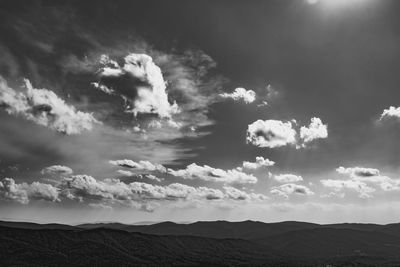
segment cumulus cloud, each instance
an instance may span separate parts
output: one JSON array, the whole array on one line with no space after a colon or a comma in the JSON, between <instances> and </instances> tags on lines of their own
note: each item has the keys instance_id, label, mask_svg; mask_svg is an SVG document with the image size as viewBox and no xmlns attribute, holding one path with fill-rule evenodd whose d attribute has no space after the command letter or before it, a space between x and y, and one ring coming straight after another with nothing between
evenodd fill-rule
<instances>
[{"instance_id":1,"label":"cumulus cloud","mask_svg":"<svg viewBox=\"0 0 400 267\"><path fill-rule=\"evenodd\" d=\"M363 188L367 187L368 194L373 192L376 190L372 187L373 191L368 188L372 186L377 186L384 191L396 191L400 190L400 179L393 179L387 176L381 175L380 170L373 168L357 167L343 168L345 167L340 167L335 170L340 174L349 175L350 179L345 182L351 185L356 184L360 184L359 190L363 191ZM371 197L371 195L369 194L364 197ZM345 188L349 188L351 186L344 186ZM360 196L363 195L361 191Z\"/></svg>"},{"instance_id":2,"label":"cumulus cloud","mask_svg":"<svg viewBox=\"0 0 400 267\"><path fill-rule=\"evenodd\" d=\"M383 113L381 115L380 120L387 118L400 118L400 107L395 108L397 107L390 106L388 109L384 109Z\"/></svg>"},{"instance_id":3,"label":"cumulus cloud","mask_svg":"<svg viewBox=\"0 0 400 267\"><path fill-rule=\"evenodd\" d=\"M43 174L55 175L60 176L68 176L72 174L73 172L73 171L70 167L66 166L58 165L55 165L44 168L41 172Z\"/></svg>"},{"instance_id":4,"label":"cumulus cloud","mask_svg":"<svg viewBox=\"0 0 400 267\"><path fill-rule=\"evenodd\" d=\"M292 122L284 122L277 120L257 120L248 126L247 133L247 142L259 147L268 148L272 148L284 146L290 144L296 144L296 131L292 127Z\"/></svg>"},{"instance_id":5,"label":"cumulus cloud","mask_svg":"<svg viewBox=\"0 0 400 267\"><path fill-rule=\"evenodd\" d=\"M304 195L309 196L314 194L308 187L301 185L294 184L292 183L288 183L290 184L279 185L281 186L276 186L271 188L270 193L273 194L286 198L289 198L290 195L295 194Z\"/></svg>"},{"instance_id":6,"label":"cumulus cloud","mask_svg":"<svg viewBox=\"0 0 400 267\"><path fill-rule=\"evenodd\" d=\"M118 173L124 176L137 177L141 179L146 178L150 180L153 180L157 182L160 182L164 180L163 178L158 178L157 176L150 174L138 174L134 172L127 170L117 170Z\"/></svg>"},{"instance_id":7,"label":"cumulus cloud","mask_svg":"<svg viewBox=\"0 0 400 267\"><path fill-rule=\"evenodd\" d=\"M244 169L248 169L253 170L258 169L262 167L267 167L274 166L275 164L275 162L271 160L267 159L265 159L262 157L256 157L256 161L254 162L244 161L242 166L243 166Z\"/></svg>"},{"instance_id":8,"label":"cumulus cloud","mask_svg":"<svg viewBox=\"0 0 400 267\"><path fill-rule=\"evenodd\" d=\"M380 175L380 171L378 169L361 167L357 167L345 168L341 166L342 167L337 168L336 171L341 174L345 174L349 175L354 178L355 177L365 177L378 176Z\"/></svg>"},{"instance_id":9,"label":"cumulus cloud","mask_svg":"<svg viewBox=\"0 0 400 267\"><path fill-rule=\"evenodd\" d=\"M73 106L66 104L64 100L60 99L54 92L46 89L35 89L27 79L25 79L25 91L17 91L9 87L4 79L0 76L0 107L4 109L8 114L19 116L35 123L49 128L58 132L70 135L71 134L77 134L87 130L92 130L94 124L99 123L93 116L92 114L76 110Z\"/></svg>"},{"instance_id":10,"label":"cumulus cloud","mask_svg":"<svg viewBox=\"0 0 400 267\"><path fill-rule=\"evenodd\" d=\"M322 123L321 119L313 117L309 126L301 126L298 134L292 123L293 121L296 126L296 120L285 122L278 120L258 120L249 125L247 131L247 142L259 147L268 148L282 147L288 145L296 145L296 148L306 147L307 144L317 139L324 139L328 137L327 125Z\"/></svg>"},{"instance_id":11,"label":"cumulus cloud","mask_svg":"<svg viewBox=\"0 0 400 267\"><path fill-rule=\"evenodd\" d=\"M282 174L278 175L274 175L274 180L278 181L280 183L293 183L303 181L303 178L300 176L292 174Z\"/></svg>"},{"instance_id":12,"label":"cumulus cloud","mask_svg":"<svg viewBox=\"0 0 400 267\"><path fill-rule=\"evenodd\" d=\"M253 184L257 182L257 178L251 174L247 174L241 171L236 169L228 170L224 170L207 166L209 165L200 166L194 163L192 163L185 168L187 169L182 169L178 170L168 169L168 174L186 179L198 179L206 181L221 182L231 184L244 184L248 183Z\"/></svg>"},{"instance_id":13,"label":"cumulus cloud","mask_svg":"<svg viewBox=\"0 0 400 267\"><path fill-rule=\"evenodd\" d=\"M228 198L236 200L247 200L260 201L268 199L268 197L262 194L252 193L248 193L233 187L227 186L225 186L224 189Z\"/></svg>"},{"instance_id":14,"label":"cumulus cloud","mask_svg":"<svg viewBox=\"0 0 400 267\"><path fill-rule=\"evenodd\" d=\"M82 202L97 203L105 204L105 205L114 203L125 204L140 208L144 205L159 201L196 200L239 200L258 201L267 199L267 197L261 194L249 193L230 187L224 187L224 191L217 189L206 187L195 187L177 183L164 186L154 185L141 182L133 182L128 184L124 183L117 179L107 179L99 181L92 177L87 175L77 175L70 178L65 178L64 182L62 186L63 194L70 199L75 199Z\"/></svg>"},{"instance_id":15,"label":"cumulus cloud","mask_svg":"<svg viewBox=\"0 0 400 267\"><path fill-rule=\"evenodd\" d=\"M255 101L256 97L256 93L252 90L247 90L244 88L237 88L231 93L223 93L218 95L221 97L227 99L232 99L235 101L243 100L246 104L249 104Z\"/></svg>"},{"instance_id":16,"label":"cumulus cloud","mask_svg":"<svg viewBox=\"0 0 400 267\"><path fill-rule=\"evenodd\" d=\"M268 198L262 194L250 193L228 186L223 187L223 190L203 186L197 187L176 183L163 186L140 182L125 183L117 179L110 179L98 180L91 176L87 175L75 175L68 177L63 177L61 181L53 186L53 185L36 182L30 184L26 183L15 183L14 179L10 178L5 178L0 181L0 198L6 200L19 202L27 205L31 200L42 200L56 202L74 200L91 206L111 208L116 205L120 205L127 206L146 211L152 211L163 202L168 201L192 201L196 202L201 201L262 201ZM146 177L150 179L154 179L154 177Z\"/></svg>"},{"instance_id":17,"label":"cumulus cloud","mask_svg":"<svg viewBox=\"0 0 400 267\"><path fill-rule=\"evenodd\" d=\"M17 184L14 179L10 178L5 178L0 181L0 197L4 199L11 200L19 202L23 204L28 204L32 200L42 200L56 202L54 201L59 201L59 189L51 185L38 182L34 182L30 184L26 183Z\"/></svg>"},{"instance_id":18,"label":"cumulus cloud","mask_svg":"<svg viewBox=\"0 0 400 267\"><path fill-rule=\"evenodd\" d=\"M321 180L321 182L323 186L328 188L333 189L336 194L345 193L343 192L346 188L347 189L357 192L359 197L362 198L373 198L372 193L376 191L375 189L367 185L365 182L356 180L336 180L328 179L326 180Z\"/></svg>"},{"instance_id":19,"label":"cumulus cloud","mask_svg":"<svg viewBox=\"0 0 400 267\"><path fill-rule=\"evenodd\" d=\"M304 143L303 145L317 139L324 139L328 137L328 132L327 125L322 123L321 119L315 117L311 119L311 122L308 127L304 126L303 125L300 129L300 137Z\"/></svg>"},{"instance_id":20,"label":"cumulus cloud","mask_svg":"<svg viewBox=\"0 0 400 267\"><path fill-rule=\"evenodd\" d=\"M190 164L184 169L180 169L176 170L169 168L168 169L160 164L154 164L148 161L141 161L137 162L126 159L122 160L114 160L108 161L112 164L118 166L140 171L158 172L167 174L185 179L201 179L199 180L218 182L233 184L257 183L257 178L251 174L247 174L238 169L226 170L211 167L207 165L201 166L194 163ZM134 174L133 172L128 173L124 171L121 174L125 175ZM267 160L263 163L267 164Z\"/></svg>"},{"instance_id":21,"label":"cumulus cloud","mask_svg":"<svg viewBox=\"0 0 400 267\"><path fill-rule=\"evenodd\" d=\"M163 165L159 164L154 164L148 161L144 161L142 160L138 162L133 161L131 160L125 159L123 160L111 160L108 162L112 164L112 165L124 167L142 171L142 170L147 171L157 171L163 173L165 173L167 170Z\"/></svg>"},{"instance_id":22,"label":"cumulus cloud","mask_svg":"<svg viewBox=\"0 0 400 267\"><path fill-rule=\"evenodd\" d=\"M98 72L100 78L99 82L92 83L94 87L108 94L113 94L121 96L127 103L126 107L128 111L134 113L136 117L137 113L156 114L160 117L165 118L169 118L174 114L179 113L179 108L175 101L172 105L168 100L168 95L166 91L166 86L161 69L154 63L152 57L145 54L138 54L132 53L124 57L124 62L121 67L116 61L112 60L106 55L102 55L100 62L102 66Z\"/></svg>"}]
</instances>

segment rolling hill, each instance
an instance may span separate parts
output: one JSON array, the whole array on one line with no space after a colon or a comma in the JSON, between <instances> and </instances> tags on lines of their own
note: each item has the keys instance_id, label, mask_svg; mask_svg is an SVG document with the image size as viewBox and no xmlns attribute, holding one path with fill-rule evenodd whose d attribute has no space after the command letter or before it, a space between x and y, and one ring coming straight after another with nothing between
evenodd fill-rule
<instances>
[{"instance_id":1,"label":"rolling hill","mask_svg":"<svg viewBox=\"0 0 400 267\"><path fill-rule=\"evenodd\" d=\"M76 226L57 224L41 224L14 222L0 222L0 261L3 266L203 266L369 266L400 266L400 238L399 233L400 225L396 224L383 225L369 224L339 224L323 225L300 222L265 223L250 221L236 222L217 221L213 222L199 222L187 224L179 224L171 222L164 222L151 225L128 225L117 223L83 224Z\"/></svg>"}]
</instances>

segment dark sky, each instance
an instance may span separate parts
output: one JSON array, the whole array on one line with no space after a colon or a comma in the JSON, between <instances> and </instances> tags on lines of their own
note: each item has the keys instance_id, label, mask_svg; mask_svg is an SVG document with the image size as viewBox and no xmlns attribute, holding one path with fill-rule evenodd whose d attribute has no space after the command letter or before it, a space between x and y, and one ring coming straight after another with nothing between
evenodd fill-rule
<instances>
[{"instance_id":1,"label":"dark sky","mask_svg":"<svg viewBox=\"0 0 400 267\"><path fill-rule=\"evenodd\" d=\"M9 219L73 222L100 220L134 221L147 220L200 220L221 219L238 220L255 219L267 221L286 220L391 222L399 215L388 209L398 202L400 162L400 95L398 86L400 82L400 2L395 0L357 0L179 1L90 1L0 1L0 159L1 179L11 178L0 183L0 213ZM256 157L272 160L275 164L260 163ZM246 167L245 161L254 163L253 167ZM24 82L24 78L30 81L32 88ZM119 160L130 160L129 165Z\"/></svg>"}]
</instances>

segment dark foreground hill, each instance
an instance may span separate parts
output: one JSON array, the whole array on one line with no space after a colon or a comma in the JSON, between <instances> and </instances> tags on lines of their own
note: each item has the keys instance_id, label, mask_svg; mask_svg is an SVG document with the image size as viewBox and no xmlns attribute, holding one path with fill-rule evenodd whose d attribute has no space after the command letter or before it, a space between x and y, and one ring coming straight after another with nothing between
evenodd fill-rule
<instances>
[{"instance_id":1,"label":"dark foreground hill","mask_svg":"<svg viewBox=\"0 0 400 267\"><path fill-rule=\"evenodd\" d=\"M267 223L249 221L241 222L216 221L218 222L199 222L191 224L177 224L168 222L151 225L97 224L89 224L74 226L55 224L42 225L29 223L0 222L0 266L7 266L400 266L400 246L399 225L346 224L323 225L297 222Z\"/></svg>"}]
</instances>

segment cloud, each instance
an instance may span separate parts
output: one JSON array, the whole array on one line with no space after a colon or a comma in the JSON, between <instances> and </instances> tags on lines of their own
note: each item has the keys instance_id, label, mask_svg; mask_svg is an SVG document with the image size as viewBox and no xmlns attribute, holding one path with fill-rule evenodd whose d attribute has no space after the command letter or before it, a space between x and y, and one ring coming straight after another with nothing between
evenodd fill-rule
<instances>
[{"instance_id":1,"label":"cloud","mask_svg":"<svg viewBox=\"0 0 400 267\"><path fill-rule=\"evenodd\" d=\"M243 166L244 169L248 169L253 170L258 169L262 167L267 167L274 166L275 164L275 162L268 159L264 159L263 157L256 157L256 161L254 162L244 161L242 166Z\"/></svg>"},{"instance_id":2,"label":"cloud","mask_svg":"<svg viewBox=\"0 0 400 267\"><path fill-rule=\"evenodd\" d=\"M336 180L329 179L325 180L320 181L324 187L325 187L333 189L336 194L343 193L344 190L347 189L357 192L359 197L362 198L373 198L372 193L376 191L375 189L369 186L364 182L363 181L351 180Z\"/></svg>"},{"instance_id":3,"label":"cloud","mask_svg":"<svg viewBox=\"0 0 400 267\"><path fill-rule=\"evenodd\" d=\"M274 179L280 183L293 183L303 181L303 178L300 176L292 174L281 174L279 175L274 175Z\"/></svg>"},{"instance_id":4,"label":"cloud","mask_svg":"<svg viewBox=\"0 0 400 267\"><path fill-rule=\"evenodd\" d=\"M158 178L157 176L150 174L138 174L134 172L127 170L117 170L118 173L124 176L133 177L137 177L141 179L145 178L156 181L156 182L160 182L164 180L164 178Z\"/></svg>"},{"instance_id":5,"label":"cloud","mask_svg":"<svg viewBox=\"0 0 400 267\"><path fill-rule=\"evenodd\" d=\"M167 170L163 165L159 164L154 164L148 161L144 161L142 160L138 162L133 161L131 160L125 159L123 160L111 160L108 162L114 165L129 168L137 170L153 171L157 171L162 173L166 173L168 171Z\"/></svg>"},{"instance_id":6,"label":"cloud","mask_svg":"<svg viewBox=\"0 0 400 267\"><path fill-rule=\"evenodd\" d=\"M308 127L304 126L303 125L300 129L300 137L304 143L303 145L317 139L324 139L328 137L328 132L327 125L322 123L321 119L315 117L311 119L311 122Z\"/></svg>"},{"instance_id":7,"label":"cloud","mask_svg":"<svg viewBox=\"0 0 400 267\"><path fill-rule=\"evenodd\" d=\"M273 187L272 188L270 191L271 194L274 194L285 198L289 198L289 196L295 193L296 194L309 196L314 194L308 187L301 185L294 184L292 183L282 185Z\"/></svg>"},{"instance_id":8,"label":"cloud","mask_svg":"<svg viewBox=\"0 0 400 267\"><path fill-rule=\"evenodd\" d=\"M41 200L50 201L54 202L59 201L59 189L51 185L38 182L34 182L30 184L26 183L17 184L14 179L10 178L5 178L0 181L0 197L4 199L16 201L23 204L28 204L32 200Z\"/></svg>"},{"instance_id":9,"label":"cloud","mask_svg":"<svg viewBox=\"0 0 400 267\"><path fill-rule=\"evenodd\" d=\"M349 175L354 178L355 177L365 177L378 176L380 175L380 171L378 169L370 168L358 167L354 167L348 168L340 167L336 169L337 172L341 174L345 174Z\"/></svg>"},{"instance_id":10,"label":"cloud","mask_svg":"<svg viewBox=\"0 0 400 267\"><path fill-rule=\"evenodd\" d=\"M206 181L220 182L224 183L233 184L253 184L257 182L257 178L254 176L235 169L225 171L221 169L211 167L206 165L202 166L193 163L189 165L184 169L178 170L168 169L168 174L186 179L198 179Z\"/></svg>"},{"instance_id":11,"label":"cloud","mask_svg":"<svg viewBox=\"0 0 400 267\"><path fill-rule=\"evenodd\" d=\"M6 81L0 76L0 107L4 109L8 114L20 116L39 125L45 126L55 131L69 135L72 134L78 134L84 131L92 130L94 124L100 123L93 116L92 114L76 110L73 106L66 104L64 100L60 99L54 92L46 89L37 89L33 88L29 80L25 79L25 92L18 92L8 86Z\"/></svg>"},{"instance_id":12,"label":"cloud","mask_svg":"<svg viewBox=\"0 0 400 267\"><path fill-rule=\"evenodd\" d=\"M388 109L384 109L383 113L381 115L380 120L382 120L386 118L400 118L400 107L395 108L397 107L390 106Z\"/></svg>"},{"instance_id":13,"label":"cloud","mask_svg":"<svg viewBox=\"0 0 400 267\"><path fill-rule=\"evenodd\" d=\"M277 120L257 120L248 126L247 133L247 142L259 147L266 148L264 147L272 148L284 146L290 144L296 144L296 131L292 127L292 122L284 122Z\"/></svg>"},{"instance_id":14,"label":"cloud","mask_svg":"<svg viewBox=\"0 0 400 267\"><path fill-rule=\"evenodd\" d=\"M47 167L43 169L42 169L41 173L44 174L54 175L63 176L68 176L72 174L73 172L73 171L70 167L59 165L55 165Z\"/></svg>"},{"instance_id":15,"label":"cloud","mask_svg":"<svg viewBox=\"0 0 400 267\"><path fill-rule=\"evenodd\" d=\"M235 101L243 100L246 104L249 104L255 101L256 97L256 93L252 90L247 90L243 88L237 88L231 93L223 93L218 95L221 97L227 99L232 99Z\"/></svg>"},{"instance_id":16,"label":"cloud","mask_svg":"<svg viewBox=\"0 0 400 267\"><path fill-rule=\"evenodd\" d=\"M109 59L108 55L102 55L100 62L102 66L98 72L100 77L100 81L92 84L98 89L108 94L113 94L121 96L127 103L126 107L127 111L135 114L135 117L138 113L155 114L163 118L171 118L172 115L178 113L179 109L177 103L170 104L168 100L168 95L166 91L166 85L161 70L153 61L152 57L145 54L139 54L131 53L124 57L124 63L121 67L116 61Z\"/></svg>"},{"instance_id":17,"label":"cloud","mask_svg":"<svg viewBox=\"0 0 400 267\"><path fill-rule=\"evenodd\" d=\"M220 182L232 184L238 184L255 183L257 182L257 178L251 174L247 174L238 169L226 170L211 167L206 165L200 166L194 163L190 164L184 169L180 169L176 170L169 168L168 169L162 165L158 164L154 164L148 161L141 161L137 162L127 159L122 160L109 161L111 164L140 171L144 171L165 173L176 177L180 177L184 179L198 179L206 181ZM132 172L129 173L124 171L119 171L121 174L126 175L135 174ZM272 164L268 160L264 160L263 163L266 164Z\"/></svg>"},{"instance_id":18,"label":"cloud","mask_svg":"<svg viewBox=\"0 0 400 267\"><path fill-rule=\"evenodd\" d=\"M228 198L235 200L247 200L260 201L268 199L268 197L262 194L250 193L248 193L233 187L225 186L224 189Z\"/></svg>"},{"instance_id":19,"label":"cloud","mask_svg":"<svg viewBox=\"0 0 400 267\"><path fill-rule=\"evenodd\" d=\"M212 200L236 200L259 201L267 199L267 197L261 194L249 193L230 187L224 187L224 192L218 189L206 187L195 187L177 183L164 186L154 185L141 182L133 182L128 184L124 183L117 179L107 179L99 181L92 177L87 175L77 175L70 178L65 178L62 185L63 195L67 198L77 200L81 202L95 203L109 206L113 204L123 204L143 209L143 205L151 205L160 201L199 200L211 201Z\"/></svg>"},{"instance_id":20,"label":"cloud","mask_svg":"<svg viewBox=\"0 0 400 267\"><path fill-rule=\"evenodd\" d=\"M249 125L248 125L246 141L258 147L269 148L281 147L288 145L296 145L296 148L306 147L306 145L314 140L327 138L328 134L327 125L322 123L321 119L313 117L309 126L301 126L298 136L296 129L293 128L292 122L296 124L295 120L285 122L278 120L258 120Z\"/></svg>"},{"instance_id":21,"label":"cloud","mask_svg":"<svg viewBox=\"0 0 400 267\"><path fill-rule=\"evenodd\" d=\"M364 187L366 183L374 186L378 186L384 191L396 191L400 190L400 179L393 179L389 177L381 175L379 169L360 167L354 167L348 168L340 167L336 169L337 173L348 175L351 179L354 183L362 183L360 187Z\"/></svg>"}]
</instances>

